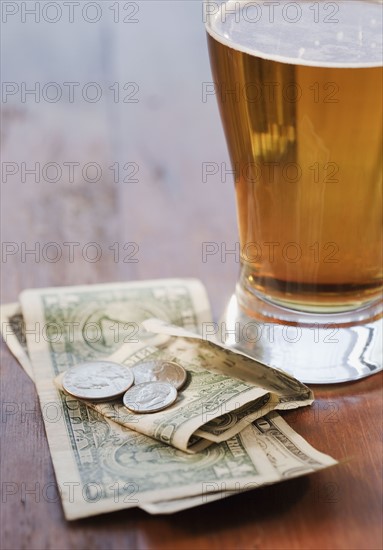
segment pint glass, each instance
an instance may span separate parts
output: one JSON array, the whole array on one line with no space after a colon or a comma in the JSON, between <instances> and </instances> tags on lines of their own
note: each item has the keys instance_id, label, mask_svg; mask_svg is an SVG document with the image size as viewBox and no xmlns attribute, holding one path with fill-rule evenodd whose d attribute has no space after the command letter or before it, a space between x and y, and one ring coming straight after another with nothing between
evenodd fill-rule
<instances>
[{"instance_id":1,"label":"pint glass","mask_svg":"<svg viewBox=\"0 0 383 550\"><path fill-rule=\"evenodd\" d=\"M241 270L236 292L229 305L222 323L224 341L269 364L287 370L305 382L326 383L354 380L381 370L382 300L382 4L379 0L270 2L264 1L231 1L205 2L205 16L214 87L230 154L236 192L241 258Z\"/></svg>"}]
</instances>

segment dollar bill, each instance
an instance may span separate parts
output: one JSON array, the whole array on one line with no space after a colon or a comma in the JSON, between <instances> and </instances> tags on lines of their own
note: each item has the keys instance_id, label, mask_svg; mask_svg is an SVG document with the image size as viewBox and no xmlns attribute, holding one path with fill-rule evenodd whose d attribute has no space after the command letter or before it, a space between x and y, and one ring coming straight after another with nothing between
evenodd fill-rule
<instances>
[{"instance_id":1,"label":"dollar bill","mask_svg":"<svg viewBox=\"0 0 383 550\"><path fill-rule=\"evenodd\" d=\"M269 374L270 379L263 382L261 387L236 376L237 361L250 363L253 369L257 369L257 363L251 359L196 337L187 338L165 335L161 334L142 344L125 344L107 360L132 367L143 360L175 360L181 363L188 372L189 379L177 400L171 407L150 415L139 415L132 413L124 407L121 399L104 403L93 402L89 405L108 418L129 428L164 442L186 452L197 452L214 442L224 441L235 435L254 420L261 417L287 399L291 402L289 407L306 405L312 403L312 394L306 386L286 375L287 384L280 372L263 367ZM62 390L61 376L56 381L57 387ZM272 389L278 384L278 393L274 393ZM277 382L272 380L278 376Z\"/></svg>"},{"instance_id":2,"label":"dollar bill","mask_svg":"<svg viewBox=\"0 0 383 550\"><path fill-rule=\"evenodd\" d=\"M25 324L22 313L20 303L11 303L9 304L4 304L0 306L0 330L4 340L11 352L21 365L28 376L33 380L33 372L31 363L28 354L28 352L25 331Z\"/></svg>"},{"instance_id":3,"label":"dollar bill","mask_svg":"<svg viewBox=\"0 0 383 550\"><path fill-rule=\"evenodd\" d=\"M148 332L158 334L182 338L193 341L200 342L202 341L213 350L219 350L221 353L218 367L214 365L212 368L218 368L220 372L266 389L279 395L281 404L279 408L284 410L289 408L286 404L290 402L294 405L290 408L301 406L305 406L311 403L313 399L313 393L309 388L298 380L282 370L268 366L245 354L235 349L231 349L213 339L205 337L202 340L200 335L182 327L173 325L161 319L152 318L144 321L143 326Z\"/></svg>"},{"instance_id":4,"label":"dollar bill","mask_svg":"<svg viewBox=\"0 0 383 550\"><path fill-rule=\"evenodd\" d=\"M334 459L316 450L311 446L300 436L274 411L263 418L253 422L253 444L263 450L268 461L275 470L275 476L280 481L308 474L322 468L338 464ZM251 482L228 491L225 485L218 482L205 485L201 494L182 498L142 504L142 508L152 514L168 514L176 512L226 498L239 493L248 491L256 487Z\"/></svg>"},{"instance_id":5,"label":"dollar bill","mask_svg":"<svg viewBox=\"0 0 383 550\"><path fill-rule=\"evenodd\" d=\"M189 369L190 382L184 390L178 394L177 402L170 407L149 415L138 415L128 410L123 404L122 398L105 402L83 401L90 407L117 423L166 443L186 452L197 452L211 444L215 440L225 440L239 432L250 423L253 419L258 418L274 408L276 403L264 390L218 375L213 374L194 363L191 370L189 362ZM63 392L62 379L62 374L55 379L55 386ZM245 405L239 406L245 400L251 400Z\"/></svg>"},{"instance_id":6,"label":"dollar bill","mask_svg":"<svg viewBox=\"0 0 383 550\"><path fill-rule=\"evenodd\" d=\"M220 496L285 479L275 468L275 458L256 437L260 427L253 423L228 441L213 445L197 454L187 454L168 445L115 423L77 400L58 392L53 383L53 377L68 364L109 354L131 335L131 320L158 316L159 303L150 308L150 300L161 296L164 320L197 332L203 319L209 320L208 305L200 286L187 281L156 281L148 283L62 289L49 289L26 293L23 297L23 307L26 318L28 345L58 484L66 517L73 519L136 506L144 507L157 506L148 512L155 513L166 505L171 508L189 507L200 502L202 496L207 499ZM298 457L300 475L334 464L334 460L316 452L309 446L304 450L295 434L276 422L278 416L269 419L273 424L275 450L279 452L285 447L286 461ZM110 310L106 315L102 315L102 310ZM141 338L148 338L143 330ZM298 467L291 465L291 472Z\"/></svg>"}]
</instances>

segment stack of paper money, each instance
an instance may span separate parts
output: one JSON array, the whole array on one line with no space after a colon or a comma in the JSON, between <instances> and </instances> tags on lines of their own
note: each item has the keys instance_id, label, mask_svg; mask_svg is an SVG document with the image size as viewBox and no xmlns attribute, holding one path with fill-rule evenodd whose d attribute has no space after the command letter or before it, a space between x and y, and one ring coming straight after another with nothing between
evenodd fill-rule
<instances>
[{"instance_id":1,"label":"stack of paper money","mask_svg":"<svg viewBox=\"0 0 383 550\"><path fill-rule=\"evenodd\" d=\"M20 304L1 306L1 327L3 338L26 372L36 384L60 494L67 520L137 506L151 513L171 513L262 486L309 473L336 464L334 459L315 450L286 424L276 411L311 405L314 396L307 387L281 371L267 367L250 358L201 337L204 325L212 322L206 291L197 280L171 280L32 290L20 294ZM62 377L67 370L84 361L98 361L106 359L130 368L144 360L175 361L187 371L188 380L172 406L152 414L136 414L125 408L121 398L105 402L79 400L63 390Z\"/></svg>"}]
</instances>

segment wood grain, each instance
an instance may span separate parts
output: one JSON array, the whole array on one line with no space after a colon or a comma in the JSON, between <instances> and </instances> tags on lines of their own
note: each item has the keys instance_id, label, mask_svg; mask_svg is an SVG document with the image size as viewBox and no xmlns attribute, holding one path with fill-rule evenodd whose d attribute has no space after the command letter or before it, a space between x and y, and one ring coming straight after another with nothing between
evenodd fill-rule
<instances>
[{"instance_id":1,"label":"wood grain","mask_svg":"<svg viewBox=\"0 0 383 550\"><path fill-rule=\"evenodd\" d=\"M2 184L2 241L14 244L14 254L3 257L2 302L14 301L24 288L180 276L197 276L206 284L217 319L235 285L238 268L235 256L228 256L224 263L219 253L203 262L202 249L203 242L225 243L231 249L237 240L234 197L230 177L202 180L202 162L227 163L226 149L214 97L203 103L201 94L202 84L211 80L199 2L147 2L140 3L140 23L134 26L112 23L106 1L100 22L91 26L83 21L35 24L13 19L4 24L5 59L3 80L14 82L98 82L106 95L101 102L23 102L19 93L3 105L3 162L35 164L79 162L81 167L92 161L102 167L102 176L98 182L86 182L79 171L73 182L64 177L56 183L42 179L37 183L29 176L23 184L20 172ZM2 343L1 377L2 401L1 436L2 463L1 547L5 549L182 549L382 549L382 480L381 476L382 374L350 385L316 388L317 403L311 409L283 414L292 427L314 446L340 460L339 466L303 479L293 480L171 516L154 517L134 509L71 523L65 521L55 489L55 480L35 388ZM110 85L135 81L139 84L139 103L115 103L108 89ZM139 164L139 182L115 182L110 165L131 162ZM35 256L23 254L23 246L29 249L39 244L41 251L48 242L55 242L63 252L62 258L52 262L53 248ZM95 263L83 257L84 247L94 241L103 253ZM121 247L128 242L139 246L136 263L127 261ZM67 242L78 243L72 262L69 256ZM119 258L109 248L118 242Z\"/></svg>"}]
</instances>

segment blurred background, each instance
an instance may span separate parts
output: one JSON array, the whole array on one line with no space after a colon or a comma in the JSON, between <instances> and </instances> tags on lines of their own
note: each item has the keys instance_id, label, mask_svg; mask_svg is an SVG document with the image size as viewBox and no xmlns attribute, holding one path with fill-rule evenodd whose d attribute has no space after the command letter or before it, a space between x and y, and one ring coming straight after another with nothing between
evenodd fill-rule
<instances>
[{"instance_id":1,"label":"blurred background","mask_svg":"<svg viewBox=\"0 0 383 550\"><path fill-rule=\"evenodd\" d=\"M221 258L221 243L234 250L237 240L233 177L220 169L229 167L226 146L212 87L201 0L146 1L112 1L2 2L2 235L3 247L2 302L14 301L23 288L170 277L198 277L206 284L212 300L215 317L220 314L234 287L238 269L238 258L234 254Z\"/></svg>"}]
</instances>

